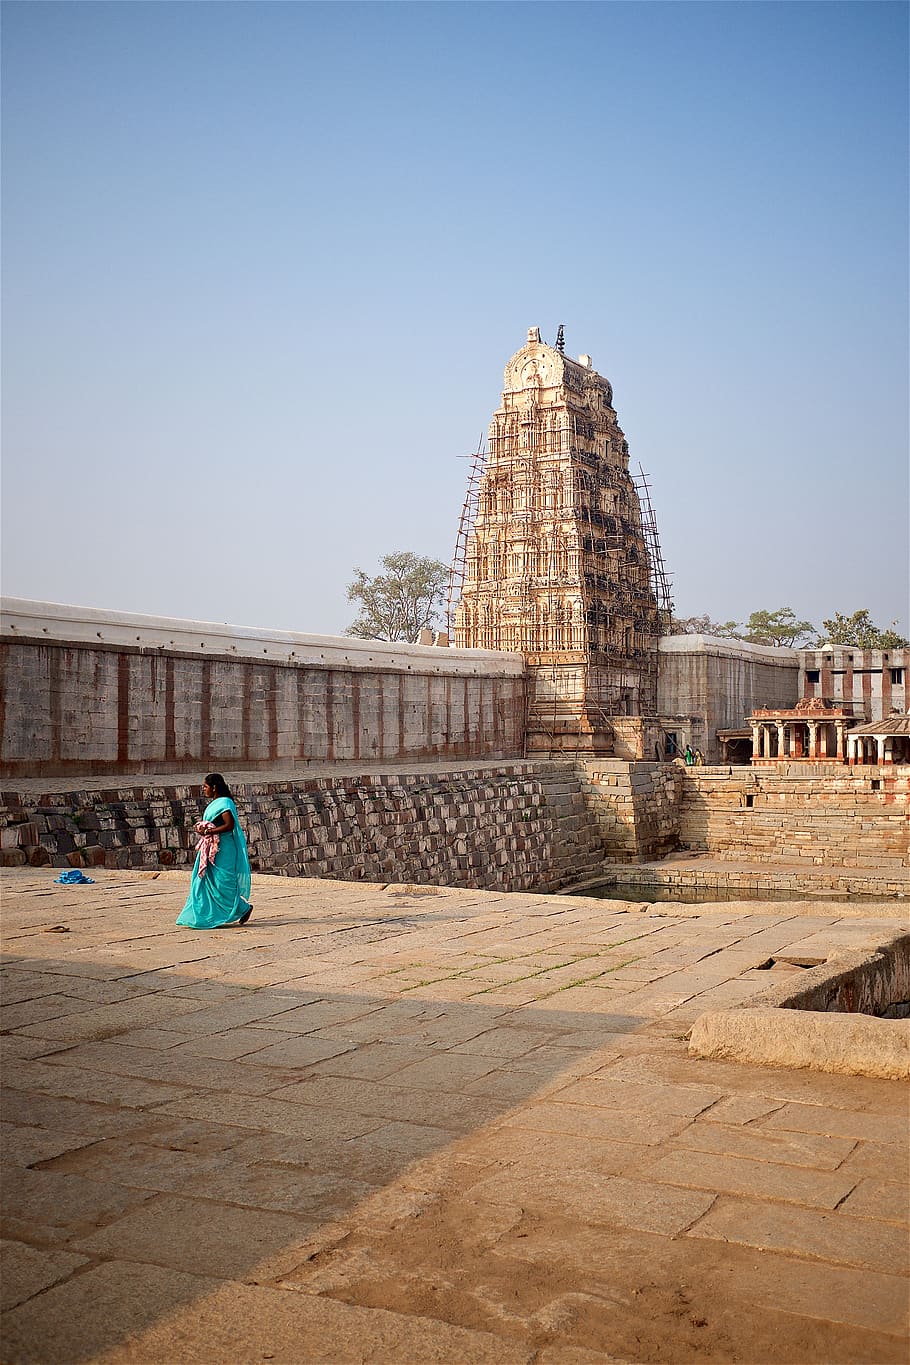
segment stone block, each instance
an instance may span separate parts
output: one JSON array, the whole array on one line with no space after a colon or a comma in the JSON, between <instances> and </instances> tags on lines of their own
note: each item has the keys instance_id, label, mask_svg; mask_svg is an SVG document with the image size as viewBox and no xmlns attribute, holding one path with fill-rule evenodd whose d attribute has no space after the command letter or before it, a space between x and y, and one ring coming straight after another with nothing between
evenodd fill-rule
<instances>
[{"instance_id":1,"label":"stone block","mask_svg":"<svg viewBox=\"0 0 910 1365\"><path fill-rule=\"evenodd\" d=\"M0 1245L0 1307L6 1312L70 1276L76 1269L87 1264L87 1258L64 1251L37 1248L12 1240L4 1240Z\"/></svg>"},{"instance_id":2,"label":"stone block","mask_svg":"<svg viewBox=\"0 0 910 1365\"><path fill-rule=\"evenodd\" d=\"M724 1058L752 1063L900 1079L910 1077L910 1020L880 1020L866 1015L832 1014L803 1010L757 1008L715 1012L702 1015L693 1026L688 1044L691 1055Z\"/></svg>"},{"instance_id":3,"label":"stone block","mask_svg":"<svg viewBox=\"0 0 910 1365\"><path fill-rule=\"evenodd\" d=\"M691 1150L676 1150L662 1156L643 1169L649 1179L688 1188L700 1188L762 1200L773 1200L833 1210L853 1188L855 1180L839 1172L820 1171Z\"/></svg>"},{"instance_id":4,"label":"stone block","mask_svg":"<svg viewBox=\"0 0 910 1365\"><path fill-rule=\"evenodd\" d=\"M758 1205L722 1197L688 1233L690 1237L715 1239L724 1243L736 1243L809 1259L870 1268L891 1275L906 1275L908 1270L908 1245L906 1229L850 1216L844 1207L834 1212L765 1203Z\"/></svg>"}]
</instances>

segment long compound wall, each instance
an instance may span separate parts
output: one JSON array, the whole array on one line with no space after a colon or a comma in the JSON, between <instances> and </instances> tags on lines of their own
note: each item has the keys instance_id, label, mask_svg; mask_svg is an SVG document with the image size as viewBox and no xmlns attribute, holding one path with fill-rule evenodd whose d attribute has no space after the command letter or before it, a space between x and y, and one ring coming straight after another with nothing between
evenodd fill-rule
<instances>
[{"instance_id":1,"label":"long compound wall","mask_svg":"<svg viewBox=\"0 0 910 1365\"><path fill-rule=\"evenodd\" d=\"M523 756L525 717L525 669L521 655L368 642L221 626L5 599L0 629L0 774L12 777L186 773L193 770L294 771L316 764L514 759Z\"/></svg>"}]
</instances>

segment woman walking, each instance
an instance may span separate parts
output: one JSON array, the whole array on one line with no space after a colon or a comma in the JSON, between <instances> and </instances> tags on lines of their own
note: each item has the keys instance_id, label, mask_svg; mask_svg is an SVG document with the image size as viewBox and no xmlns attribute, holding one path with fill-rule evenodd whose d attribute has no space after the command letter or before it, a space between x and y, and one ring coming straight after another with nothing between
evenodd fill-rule
<instances>
[{"instance_id":1,"label":"woman walking","mask_svg":"<svg viewBox=\"0 0 910 1365\"><path fill-rule=\"evenodd\" d=\"M202 790L208 802L202 820L194 826L200 840L188 897L176 923L191 928L206 929L245 924L250 918L252 907L249 902L251 877L245 837L239 824L235 803L222 775L213 773L206 776Z\"/></svg>"}]
</instances>

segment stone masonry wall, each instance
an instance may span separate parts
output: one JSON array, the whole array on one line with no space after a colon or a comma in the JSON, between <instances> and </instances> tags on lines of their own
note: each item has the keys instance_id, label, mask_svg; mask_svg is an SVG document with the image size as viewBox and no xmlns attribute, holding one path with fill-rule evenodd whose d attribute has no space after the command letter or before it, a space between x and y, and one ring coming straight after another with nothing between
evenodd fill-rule
<instances>
[{"instance_id":1,"label":"stone masonry wall","mask_svg":"<svg viewBox=\"0 0 910 1365\"><path fill-rule=\"evenodd\" d=\"M688 744L701 750L709 764L721 761L722 753L717 731L745 727L746 719L757 706L793 706L797 697L798 651L784 648L774 648L699 635L665 636L659 642L658 710L665 732L675 733L680 750Z\"/></svg>"},{"instance_id":2,"label":"stone masonry wall","mask_svg":"<svg viewBox=\"0 0 910 1365\"><path fill-rule=\"evenodd\" d=\"M827 778L613 760L540 761L444 772L301 778L234 784L239 810L256 868L275 874L438 884L495 889L553 891L607 875L609 866L658 859L677 848L708 853L714 858L803 870L801 876L834 868L877 874L884 892L907 886L909 774L878 767ZM104 789L57 791L38 796L11 789L0 793L0 864L123 868L188 867L193 860L193 826L201 811L198 785L128 785L128 780Z\"/></svg>"},{"instance_id":3,"label":"stone masonry wall","mask_svg":"<svg viewBox=\"0 0 910 1365\"><path fill-rule=\"evenodd\" d=\"M587 804L597 824L609 861L626 862L640 859L659 858L677 847L679 840L679 807L685 770L676 764L593 759L579 762L578 767Z\"/></svg>"},{"instance_id":4,"label":"stone masonry wall","mask_svg":"<svg viewBox=\"0 0 910 1365\"><path fill-rule=\"evenodd\" d=\"M0 773L8 777L79 776L184 773L191 770L297 771L316 764L520 759L524 754L525 678L520 656L198 625L8 600L3 609L0 649Z\"/></svg>"},{"instance_id":5,"label":"stone masonry wall","mask_svg":"<svg viewBox=\"0 0 910 1365\"><path fill-rule=\"evenodd\" d=\"M868 766L861 771L839 769L827 775L779 774L769 770L692 768L679 770L683 779L679 832L680 847L709 852L715 857L767 863L799 863L898 871L906 868L910 846L910 770Z\"/></svg>"},{"instance_id":6,"label":"stone masonry wall","mask_svg":"<svg viewBox=\"0 0 910 1365\"><path fill-rule=\"evenodd\" d=\"M603 860L603 848L571 765L541 763L461 771L456 774L343 777L236 785L234 792L255 869L278 874L387 882L423 883L513 891L535 889L547 892L597 874ZM202 811L196 786L133 787L123 785L105 790L82 790L30 799L13 791L1 793L0 836L3 864L128 868L190 867L194 857L193 825Z\"/></svg>"}]
</instances>

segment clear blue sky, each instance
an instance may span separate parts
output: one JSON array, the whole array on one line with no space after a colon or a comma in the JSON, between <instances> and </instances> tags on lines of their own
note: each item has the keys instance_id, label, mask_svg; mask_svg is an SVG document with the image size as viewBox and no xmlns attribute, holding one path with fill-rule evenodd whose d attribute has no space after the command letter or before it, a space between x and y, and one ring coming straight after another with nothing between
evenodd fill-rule
<instances>
[{"instance_id":1,"label":"clear blue sky","mask_svg":"<svg viewBox=\"0 0 910 1365\"><path fill-rule=\"evenodd\" d=\"M123 3L8 3L4 4L3 590L9 594L132 611L339 634L356 614L344 592L355 565L372 572L390 549L450 559L469 467L465 461L496 407L505 364L535 324L550 341L562 321L570 353L589 352L613 386L633 460L648 472L678 612L727 619L786 604L811 621L861 607L908 632L907 7L901 3Z\"/></svg>"}]
</instances>

